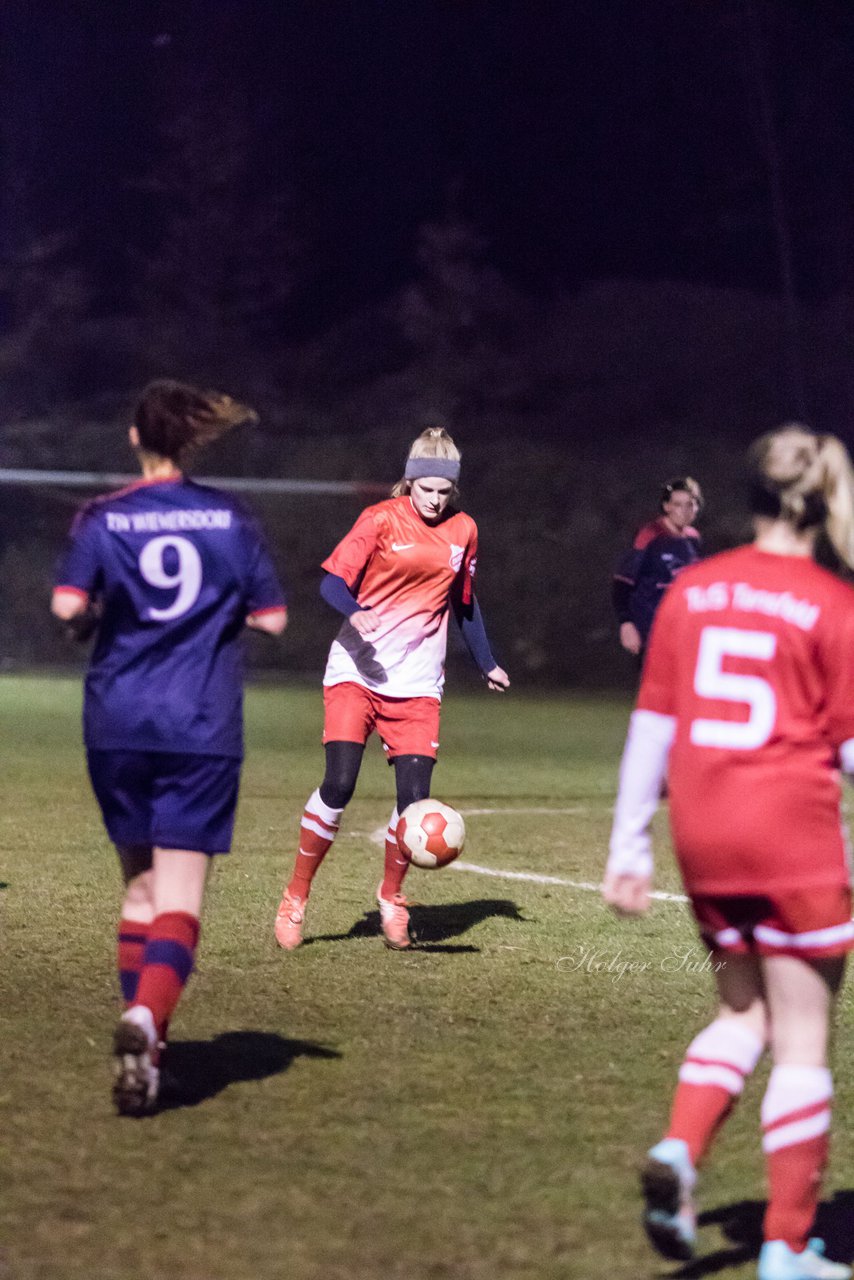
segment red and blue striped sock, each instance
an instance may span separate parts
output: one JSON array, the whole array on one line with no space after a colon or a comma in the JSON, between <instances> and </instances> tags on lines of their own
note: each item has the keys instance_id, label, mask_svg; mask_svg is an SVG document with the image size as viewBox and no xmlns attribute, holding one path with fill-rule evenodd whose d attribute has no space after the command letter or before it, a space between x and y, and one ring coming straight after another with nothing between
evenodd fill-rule
<instances>
[{"instance_id":1,"label":"red and blue striped sock","mask_svg":"<svg viewBox=\"0 0 854 1280\"><path fill-rule=\"evenodd\" d=\"M197 917L185 912L165 912L155 917L150 927L134 1004L144 1006L151 1010L159 1039L165 1039L166 1029L193 968L194 956L199 937L200 925Z\"/></svg>"},{"instance_id":2,"label":"red and blue striped sock","mask_svg":"<svg viewBox=\"0 0 854 1280\"><path fill-rule=\"evenodd\" d=\"M150 923L144 923L123 918L119 921L117 940L117 962L120 985L125 1007L131 1006L135 1000L145 947L151 927Z\"/></svg>"}]
</instances>

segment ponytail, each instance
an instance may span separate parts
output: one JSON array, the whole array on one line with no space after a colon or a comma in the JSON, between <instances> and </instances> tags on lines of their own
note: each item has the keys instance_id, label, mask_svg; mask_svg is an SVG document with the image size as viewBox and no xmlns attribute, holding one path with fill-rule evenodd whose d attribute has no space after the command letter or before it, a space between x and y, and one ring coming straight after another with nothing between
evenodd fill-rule
<instances>
[{"instance_id":1,"label":"ponytail","mask_svg":"<svg viewBox=\"0 0 854 1280\"><path fill-rule=\"evenodd\" d=\"M837 436L818 435L799 423L790 423L759 438L749 451L751 511L756 515L786 521L798 530L822 529L843 566L854 570L854 471L847 451Z\"/></svg>"},{"instance_id":2,"label":"ponytail","mask_svg":"<svg viewBox=\"0 0 854 1280\"><path fill-rule=\"evenodd\" d=\"M136 409L134 421L139 435L141 449L180 464L191 451L204 446L237 425L258 421L254 410L221 393L201 390L176 381L159 380L150 383L144 390Z\"/></svg>"},{"instance_id":3,"label":"ponytail","mask_svg":"<svg viewBox=\"0 0 854 1280\"><path fill-rule=\"evenodd\" d=\"M821 436L820 453L827 478L825 497L827 512L825 528L828 539L839 558L848 569L854 570L854 473L849 455L841 441L833 435Z\"/></svg>"}]
</instances>

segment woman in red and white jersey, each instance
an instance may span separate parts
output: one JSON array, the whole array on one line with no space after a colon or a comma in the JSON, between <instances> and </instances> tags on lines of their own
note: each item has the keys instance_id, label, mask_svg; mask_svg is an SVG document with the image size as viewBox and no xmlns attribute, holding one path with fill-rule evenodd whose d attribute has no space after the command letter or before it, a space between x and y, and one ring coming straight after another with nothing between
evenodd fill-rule
<instances>
[{"instance_id":1,"label":"woman in red and white jersey","mask_svg":"<svg viewBox=\"0 0 854 1280\"><path fill-rule=\"evenodd\" d=\"M761 1112L770 1193L759 1264L759 1280L842 1279L851 1269L825 1259L821 1242L809 1239L827 1154L832 1090L827 1054L832 1007L854 939L847 840L841 823L839 770L854 774L854 590L812 558L819 535L830 544L841 567L854 568L854 476L843 444L794 424L761 437L750 450L754 542L686 569L669 589L653 626L647 662L623 757L603 895L617 911L632 914L647 910L652 869L649 827L667 774L673 844L701 935L711 953L720 1001L718 1016L691 1042L682 1065L667 1134L649 1153L642 1177L647 1232L659 1251L670 1257L692 1257L696 1232L691 1196L698 1164L767 1046L774 1061Z\"/></svg>"},{"instance_id":2,"label":"woman in red and white jersey","mask_svg":"<svg viewBox=\"0 0 854 1280\"><path fill-rule=\"evenodd\" d=\"M385 845L385 871L377 895L385 944L399 950L411 945L408 908L401 886L409 865L396 840L397 817L410 803L428 796L439 743L439 723L449 613L452 609L472 656L493 691L508 688L509 678L492 656L473 589L478 545L475 521L454 506L460 469L460 452L444 428L424 430L411 447L403 476L389 499L367 508L325 562L321 595L346 619L331 647L324 679L326 773L322 782L309 798L301 824L299 850L277 914L275 933L280 946L290 951L302 942L304 915L313 877L337 834L342 814L354 791L367 739L375 729L395 770L397 803L389 822Z\"/></svg>"}]
</instances>

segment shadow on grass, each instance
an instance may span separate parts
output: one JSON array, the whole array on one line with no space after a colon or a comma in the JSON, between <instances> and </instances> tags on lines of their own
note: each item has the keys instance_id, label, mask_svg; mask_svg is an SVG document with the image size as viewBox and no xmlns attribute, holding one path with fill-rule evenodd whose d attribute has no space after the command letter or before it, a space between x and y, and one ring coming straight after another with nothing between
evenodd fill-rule
<instances>
[{"instance_id":1,"label":"shadow on grass","mask_svg":"<svg viewBox=\"0 0 854 1280\"><path fill-rule=\"evenodd\" d=\"M294 1060L301 1057L336 1059L342 1056L336 1051L311 1042L286 1039L275 1033L255 1031L234 1031L222 1033L209 1041L171 1041L164 1056L164 1074L158 1111L195 1106L217 1094L234 1082L258 1080L286 1071Z\"/></svg>"},{"instance_id":2,"label":"shadow on grass","mask_svg":"<svg viewBox=\"0 0 854 1280\"><path fill-rule=\"evenodd\" d=\"M467 902L437 905L414 906L411 915L414 930L420 944L443 942L450 938L459 936L486 919L500 917L520 922L524 920L514 902L507 899L478 899Z\"/></svg>"},{"instance_id":3,"label":"shadow on grass","mask_svg":"<svg viewBox=\"0 0 854 1280\"><path fill-rule=\"evenodd\" d=\"M708 1276L755 1259L758 1255L762 1242L762 1224L766 1206L764 1201L746 1200L701 1213L698 1219L698 1226L717 1225L732 1247L719 1249L702 1257L697 1258L677 1270L665 1273L669 1280L693 1280L698 1277ZM825 1240L831 1258L850 1259L854 1253L854 1188L836 1192L830 1201L822 1204L819 1208L813 1233Z\"/></svg>"},{"instance_id":4,"label":"shadow on grass","mask_svg":"<svg viewBox=\"0 0 854 1280\"><path fill-rule=\"evenodd\" d=\"M471 945L442 945L449 939L460 936L476 925L487 919L501 917L522 922L524 918L513 901L505 899L479 899L463 903L433 905L413 904L410 913L411 926L418 950L447 953L470 953L479 951L478 947ZM357 938L374 937L381 934L379 911L369 911L344 934L318 935L306 939L304 945L321 942L336 942Z\"/></svg>"}]
</instances>

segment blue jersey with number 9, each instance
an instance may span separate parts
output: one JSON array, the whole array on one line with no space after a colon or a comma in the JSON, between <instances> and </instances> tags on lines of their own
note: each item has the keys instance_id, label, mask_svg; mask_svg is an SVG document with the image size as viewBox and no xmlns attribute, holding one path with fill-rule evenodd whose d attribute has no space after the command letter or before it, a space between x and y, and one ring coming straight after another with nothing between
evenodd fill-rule
<instances>
[{"instance_id":1,"label":"blue jersey with number 9","mask_svg":"<svg viewBox=\"0 0 854 1280\"><path fill-rule=\"evenodd\" d=\"M85 686L84 735L88 749L172 752L240 757L242 753L242 632L247 615L283 607L286 600L262 537L251 516L229 494L184 478L161 481L143 481L87 504L76 517L57 575L57 588L78 591L98 604L103 614Z\"/></svg>"}]
</instances>

